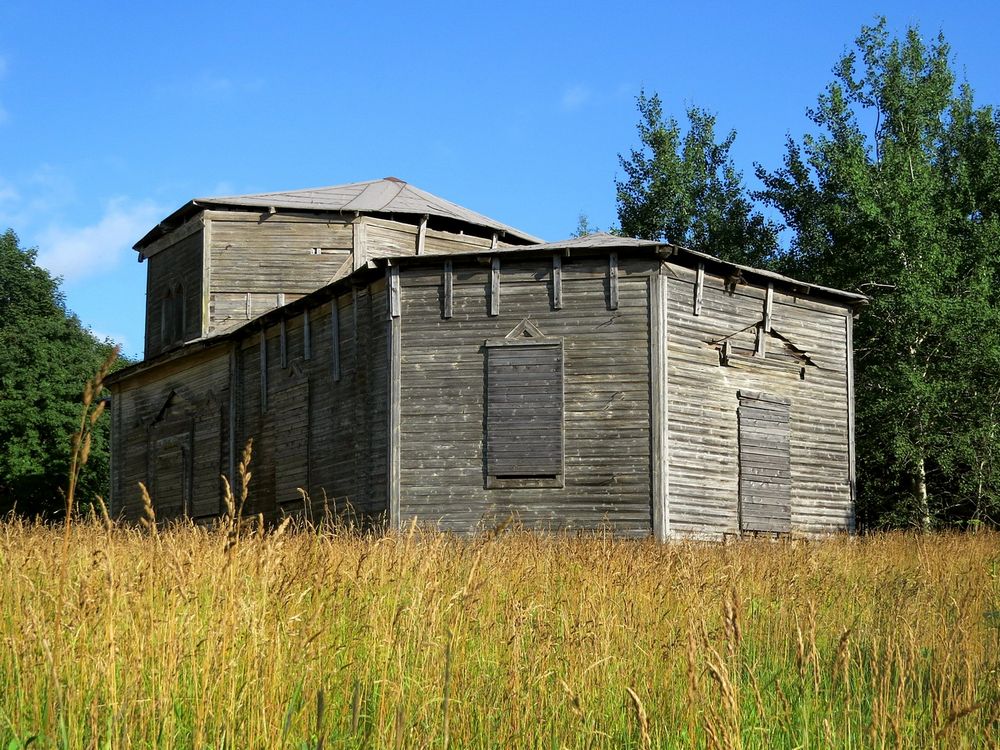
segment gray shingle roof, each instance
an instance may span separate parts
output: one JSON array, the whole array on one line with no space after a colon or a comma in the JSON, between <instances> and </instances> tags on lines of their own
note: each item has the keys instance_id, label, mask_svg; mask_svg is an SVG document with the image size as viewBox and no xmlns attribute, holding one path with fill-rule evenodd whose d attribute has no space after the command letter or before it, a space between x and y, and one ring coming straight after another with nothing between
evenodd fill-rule
<instances>
[{"instance_id":1,"label":"gray shingle roof","mask_svg":"<svg viewBox=\"0 0 1000 750\"><path fill-rule=\"evenodd\" d=\"M382 179L336 186L243 195L195 198L168 218L164 223L178 222L199 209L219 207L253 207L308 211L353 212L391 214L429 215L454 220L504 233L507 240L537 243L541 239L422 190L393 176ZM139 250L164 232L162 224L155 228L135 245Z\"/></svg>"}]
</instances>

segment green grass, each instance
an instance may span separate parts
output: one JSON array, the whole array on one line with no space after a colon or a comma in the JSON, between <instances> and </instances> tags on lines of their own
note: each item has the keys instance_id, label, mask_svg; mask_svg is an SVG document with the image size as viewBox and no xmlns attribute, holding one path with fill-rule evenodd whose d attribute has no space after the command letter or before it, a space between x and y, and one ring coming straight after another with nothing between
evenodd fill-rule
<instances>
[{"instance_id":1,"label":"green grass","mask_svg":"<svg viewBox=\"0 0 1000 750\"><path fill-rule=\"evenodd\" d=\"M92 522L72 526L63 558L64 530L9 521L0 528L0 748L39 747L90 748L337 748L844 747L1000 747L1000 534L892 535L813 542L655 545L594 536L538 536L516 533L472 539L418 533L380 537L301 530L272 534L246 533L236 542L224 531L181 526L154 534Z\"/></svg>"}]
</instances>

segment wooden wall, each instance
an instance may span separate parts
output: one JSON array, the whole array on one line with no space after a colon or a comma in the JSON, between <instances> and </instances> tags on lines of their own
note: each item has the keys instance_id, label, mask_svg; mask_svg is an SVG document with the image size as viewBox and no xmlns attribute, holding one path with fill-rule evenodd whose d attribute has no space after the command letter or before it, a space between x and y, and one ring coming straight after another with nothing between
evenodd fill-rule
<instances>
[{"instance_id":1,"label":"wooden wall","mask_svg":"<svg viewBox=\"0 0 1000 750\"><path fill-rule=\"evenodd\" d=\"M180 284L184 286L185 322L183 337L177 341L185 341L200 337L202 330L203 269L203 232L199 230L189 234L160 252L147 259L145 359L154 356L170 346L161 340L161 312L165 294Z\"/></svg>"},{"instance_id":2,"label":"wooden wall","mask_svg":"<svg viewBox=\"0 0 1000 750\"><path fill-rule=\"evenodd\" d=\"M114 384L112 388L112 483L111 512L135 521L142 516L142 502L138 483L143 482L154 496L184 497L188 503L187 511L194 518L207 518L219 513L221 496L220 476L225 470L228 455L229 349L222 345L178 359ZM174 471L173 458L179 452L185 452L186 469L179 475L170 479L171 486L164 489L165 473ZM181 509L170 508L160 515L166 516Z\"/></svg>"},{"instance_id":3,"label":"wooden wall","mask_svg":"<svg viewBox=\"0 0 1000 750\"><path fill-rule=\"evenodd\" d=\"M313 502L309 512L320 513L324 492L331 510L350 507L360 520L377 521L386 509L386 333L388 322L384 279L343 290L334 299L309 309L309 356L306 360L305 319L301 313L285 319L285 356L282 362L281 324L268 326L263 341L266 357L261 357L261 336L256 332L241 339L239 347L239 395L237 435L240 446L251 435L254 439L254 464L250 511L274 515L301 511L304 505L296 487L306 488ZM338 331L339 369L334 359L334 317ZM261 365L266 362L265 389L261 385Z\"/></svg>"},{"instance_id":4,"label":"wooden wall","mask_svg":"<svg viewBox=\"0 0 1000 750\"><path fill-rule=\"evenodd\" d=\"M768 298L766 286L737 284L733 295L726 291L724 277L705 273L699 312L696 316L698 270L671 263L665 270L667 301L669 524L671 535L715 536L739 532L739 391L767 393L790 402L791 532L820 533L854 528L850 478L847 347L848 308L835 303L774 290L770 317L771 333L765 336L763 359L756 353L756 324L763 321ZM728 366L719 364L723 339L730 341L731 353Z\"/></svg>"},{"instance_id":5,"label":"wooden wall","mask_svg":"<svg viewBox=\"0 0 1000 750\"><path fill-rule=\"evenodd\" d=\"M232 475L247 438L253 437L252 479L246 513L273 517L305 510L297 487L305 488L313 501L308 509L316 518L323 510L324 492L331 511L349 508L360 523L380 523L386 508L387 303L384 279L343 287L335 298L321 301L304 311L271 322L263 331L255 325L212 347L126 378L113 385L113 512L133 521L143 514L137 482L149 486L158 513L171 513L177 497L188 497L187 512L195 518L207 518L221 512L221 474ZM162 476L170 475L170 487L164 490ZM176 481L184 482L184 490L176 491Z\"/></svg>"},{"instance_id":6,"label":"wooden wall","mask_svg":"<svg viewBox=\"0 0 1000 750\"><path fill-rule=\"evenodd\" d=\"M491 266L474 258L454 258L452 318L444 318L443 264L403 265L400 277L400 521L403 526L412 519L459 532L491 527L512 517L529 528L591 529L608 526L625 535L645 536L651 533L649 308L650 278L655 261L630 258L620 268L617 309L611 309L608 255L594 258L567 258L562 261L561 309L555 309L551 255L508 261L500 256L499 315L490 316ZM564 357L565 480L562 488L485 488L484 463L485 340L506 335L527 317L547 337L562 338Z\"/></svg>"},{"instance_id":7,"label":"wooden wall","mask_svg":"<svg viewBox=\"0 0 1000 750\"><path fill-rule=\"evenodd\" d=\"M646 536L656 527L663 537L697 536L715 538L740 531L741 479L740 455L758 455L748 441L761 440L781 465L771 511L795 534L853 529L848 360L851 311L844 305L761 285L738 284L730 290L722 276L648 255L608 253L559 257L558 276L550 253L533 257L454 255L438 249L443 258L392 262L392 285L377 271L362 271L311 298L311 306L268 316L265 329L254 323L211 346L130 376L113 386L113 508L128 518L140 517L138 480L162 494L162 510L207 518L220 510L220 473L231 473L246 438L255 438L249 511L272 517L307 510L350 508L364 524L388 519L398 526L415 520L455 532L490 528L512 519L533 529L613 529L621 535ZM550 483L490 480L485 459L488 348L527 321L535 335L559 342L563 401L563 472ZM418 239L416 227L366 221L361 235L366 251ZM320 231L358 243L357 227L292 221L297 232ZM212 218L210 243L215 249L220 225L249 233L247 216L231 221ZM187 257L194 266L196 253L183 242L150 260ZM780 405L780 431L763 424L770 405ZM243 263L229 242L219 258ZM307 489L313 503L306 509L296 488ZM740 396L745 407L741 445ZM350 250L335 250L350 263Z\"/></svg>"},{"instance_id":8,"label":"wooden wall","mask_svg":"<svg viewBox=\"0 0 1000 750\"><path fill-rule=\"evenodd\" d=\"M353 240L353 229L348 221L318 216L281 213L273 214L243 211L205 211L210 257L209 325L206 334L230 329L282 304L286 304L328 283L350 256Z\"/></svg>"}]
</instances>

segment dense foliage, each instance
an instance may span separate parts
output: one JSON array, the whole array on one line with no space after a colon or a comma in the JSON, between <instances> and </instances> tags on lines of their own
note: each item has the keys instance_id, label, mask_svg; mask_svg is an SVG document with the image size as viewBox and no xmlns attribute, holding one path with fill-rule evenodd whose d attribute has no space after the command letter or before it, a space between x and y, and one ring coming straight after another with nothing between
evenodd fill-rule
<instances>
[{"instance_id":1,"label":"dense foliage","mask_svg":"<svg viewBox=\"0 0 1000 750\"><path fill-rule=\"evenodd\" d=\"M862 30L853 48L836 63L833 79L809 113L817 132L788 142L783 165L775 170L756 168L764 188L754 196L783 217L789 243L775 254L762 255L751 234L742 258L764 260L779 271L817 283L863 292L872 299L855 325L859 502L859 520L863 525L934 525L980 521L1000 523L1000 290L1000 118L990 107L976 106L969 84L956 85L948 45L942 37L927 43L912 26L901 39L891 38L884 20ZM684 227L733 220L732 236L739 237L755 213L741 191L723 192L723 206L691 207L686 196L702 184L676 153L677 123L666 128L665 147L649 135L661 119L658 100L639 96L640 134L648 155L622 163L629 175L650 173L650 163L665 165L664 193L647 190L637 203L619 182L619 216L626 233L647 237L649 222L634 218L653 216L669 240L691 242L727 259L740 260L739 248L712 238L726 233L685 233ZM688 140L706 144L694 149L697 159L714 168L711 130L693 118ZM718 148L728 154L732 133Z\"/></svg>"},{"instance_id":2,"label":"dense foliage","mask_svg":"<svg viewBox=\"0 0 1000 750\"><path fill-rule=\"evenodd\" d=\"M712 253L727 260L760 266L772 257L777 247L776 227L755 209L729 154L736 137L731 131L721 143L715 140L715 116L694 106L686 111L690 129L682 135L678 122L672 118L664 120L661 101L656 93L648 97L643 91L637 99L640 118L638 129L641 147L631 150L629 157L618 156L627 179L616 182L620 230L624 235L652 240L661 240Z\"/></svg>"},{"instance_id":3,"label":"dense foliage","mask_svg":"<svg viewBox=\"0 0 1000 750\"><path fill-rule=\"evenodd\" d=\"M28 514L56 514L62 507L62 491L66 484L70 461L70 435L79 428L82 392L85 384L111 352L112 345L97 341L65 307L57 279L35 264L35 250L22 248L13 230L0 234L0 447L0 512L13 508ZM108 446L108 419L100 420L93 431L89 460L80 477L78 496L82 501L107 491L109 465Z\"/></svg>"}]
</instances>

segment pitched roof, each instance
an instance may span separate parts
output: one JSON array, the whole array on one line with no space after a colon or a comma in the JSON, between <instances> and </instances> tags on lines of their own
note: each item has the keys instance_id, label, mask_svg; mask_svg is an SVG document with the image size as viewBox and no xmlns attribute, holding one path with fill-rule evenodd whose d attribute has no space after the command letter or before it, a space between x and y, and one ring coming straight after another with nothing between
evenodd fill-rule
<instances>
[{"instance_id":1,"label":"pitched roof","mask_svg":"<svg viewBox=\"0 0 1000 750\"><path fill-rule=\"evenodd\" d=\"M542 250L554 250L621 248L640 248L667 247L672 245L664 241L653 241L609 234L610 233L599 232L571 238L555 242L543 243L533 246L533 249Z\"/></svg>"},{"instance_id":2,"label":"pitched roof","mask_svg":"<svg viewBox=\"0 0 1000 750\"><path fill-rule=\"evenodd\" d=\"M190 201L152 230L135 245L136 250L144 247L200 209L220 207L250 207L308 211L425 215L440 217L504 233L508 240L538 243L541 239L415 187L395 176L382 179L336 186L243 195L197 198Z\"/></svg>"},{"instance_id":3,"label":"pitched roof","mask_svg":"<svg viewBox=\"0 0 1000 750\"><path fill-rule=\"evenodd\" d=\"M867 303L868 297L859 293L836 289L798 280L773 271L753 267L724 260L713 255L663 241L648 240L619 236L606 233L595 233L560 241L538 244L527 247L505 248L504 252L530 249L540 251L558 251L590 249L596 250L638 248L670 248L674 255L685 255L723 267L734 268L765 279L774 280L797 287L860 303Z\"/></svg>"}]
</instances>

